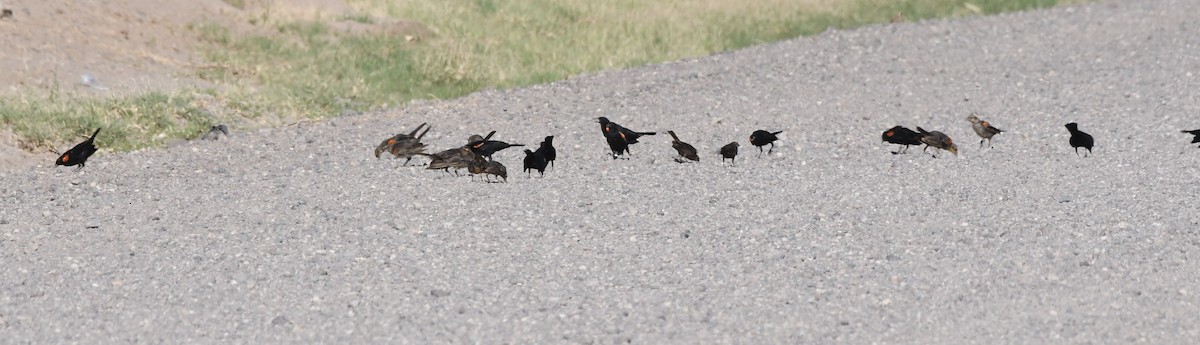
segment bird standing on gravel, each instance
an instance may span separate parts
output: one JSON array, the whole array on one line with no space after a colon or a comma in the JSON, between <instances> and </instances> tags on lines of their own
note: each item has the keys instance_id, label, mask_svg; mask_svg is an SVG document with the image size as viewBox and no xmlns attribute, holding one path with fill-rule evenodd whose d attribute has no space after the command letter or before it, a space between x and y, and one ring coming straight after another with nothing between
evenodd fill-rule
<instances>
[{"instance_id":1,"label":"bird standing on gravel","mask_svg":"<svg viewBox=\"0 0 1200 345\"><path fill-rule=\"evenodd\" d=\"M374 155L379 159L382 152L389 151L391 147L401 140L410 139L416 136L419 131L427 124L423 123L407 134L400 133L386 139L375 148Z\"/></svg>"},{"instance_id":2,"label":"bird standing on gravel","mask_svg":"<svg viewBox=\"0 0 1200 345\"><path fill-rule=\"evenodd\" d=\"M56 165L69 166L73 166L78 165L76 171L78 171L85 167L87 159L98 150L94 144L94 140L101 129L99 127L90 138L76 145L64 153L63 152L56 161Z\"/></svg>"},{"instance_id":3,"label":"bird standing on gravel","mask_svg":"<svg viewBox=\"0 0 1200 345\"><path fill-rule=\"evenodd\" d=\"M980 142L980 148L982 148L985 140L987 141L989 149L992 147L991 140L994 135L1004 132L1004 131L993 126L986 121L984 121L975 115L971 115L966 118L971 124L974 131L982 138Z\"/></svg>"},{"instance_id":4,"label":"bird standing on gravel","mask_svg":"<svg viewBox=\"0 0 1200 345\"><path fill-rule=\"evenodd\" d=\"M415 137L403 139L396 142L389 148L389 152L394 156L398 158L404 158L406 159L402 166L407 165L414 156L425 153L427 145L420 141L423 137L431 129L431 125Z\"/></svg>"},{"instance_id":5,"label":"bird standing on gravel","mask_svg":"<svg viewBox=\"0 0 1200 345\"><path fill-rule=\"evenodd\" d=\"M1196 129L1198 130L1184 130L1180 132L1194 135L1194 137L1192 141L1191 142L1192 144L1196 143L1200 143L1200 129Z\"/></svg>"},{"instance_id":6,"label":"bird standing on gravel","mask_svg":"<svg viewBox=\"0 0 1200 345\"><path fill-rule=\"evenodd\" d=\"M910 145L922 145L921 136L919 133L902 126L896 126L883 132L881 137L883 141L894 144L903 145L903 149L892 152L892 154L897 154L906 153Z\"/></svg>"},{"instance_id":7,"label":"bird standing on gravel","mask_svg":"<svg viewBox=\"0 0 1200 345\"><path fill-rule=\"evenodd\" d=\"M441 169L448 173L449 169L453 168L455 175L458 175L458 170L464 168L468 168L470 163L477 155L465 146L446 150L433 154L418 153L418 155L428 156L431 160L426 169L431 170Z\"/></svg>"},{"instance_id":8,"label":"bird standing on gravel","mask_svg":"<svg viewBox=\"0 0 1200 345\"><path fill-rule=\"evenodd\" d=\"M951 152L957 156L957 148L950 137L939 131L934 131L930 132L925 130L918 126L917 129L921 135L920 139L926 146L923 150L923 152L930 147L933 147L937 150L946 150ZM932 155L936 158L936 154Z\"/></svg>"},{"instance_id":9,"label":"bird standing on gravel","mask_svg":"<svg viewBox=\"0 0 1200 345\"><path fill-rule=\"evenodd\" d=\"M771 132L764 130L755 130L749 138L751 143L760 149L760 156L762 153L762 147L770 143L771 147L767 152L768 156L772 152L775 146L774 143L778 139L777 135L783 131Z\"/></svg>"},{"instance_id":10,"label":"bird standing on gravel","mask_svg":"<svg viewBox=\"0 0 1200 345\"><path fill-rule=\"evenodd\" d=\"M493 175L503 179L503 182L507 183L507 171L505 166L499 162L495 161L488 161L484 173L488 175Z\"/></svg>"},{"instance_id":11,"label":"bird standing on gravel","mask_svg":"<svg viewBox=\"0 0 1200 345\"><path fill-rule=\"evenodd\" d=\"M696 149L690 144L680 141L675 132L669 130L668 133L673 139L672 146L682 158L693 161L699 161L699 157ZM687 161L677 158L676 159L677 162L682 163Z\"/></svg>"},{"instance_id":12,"label":"bird standing on gravel","mask_svg":"<svg viewBox=\"0 0 1200 345\"><path fill-rule=\"evenodd\" d=\"M718 153L723 157L722 164L724 163L725 159L731 159L732 165L736 166L736 162L735 158L738 153L738 148L740 144L735 141L724 146L720 149Z\"/></svg>"},{"instance_id":13,"label":"bird standing on gravel","mask_svg":"<svg viewBox=\"0 0 1200 345\"><path fill-rule=\"evenodd\" d=\"M547 166L548 161L544 155L542 150L534 151L527 149L523 151L526 155L523 162L523 171L530 175L532 170L537 170L541 176L544 176L544 172Z\"/></svg>"},{"instance_id":14,"label":"bird standing on gravel","mask_svg":"<svg viewBox=\"0 0 1200 345\"><path fill-rule=\"evenodd\" d=\"M620 125L610 121L605 117L599 117L597 120L608 143L614 159L621 155L630 153L628 147L632 144L637 143L639 137L647 135L655 135L655 132L636 132L628 129Z\"/></svg>"},{"instance_id":15,"label":"bird standing on gravel","mask_svg":"<svg viewBox=\"0 0 1200 345\"><path fill-rule=\"evenodd\" d=\"M544 141L540 143L539 148L535 151L538 153L548 162L550 166L553 166L556 159L556 150L553 145L554 136L546 136Z\"/></svg>"},{"instance_id":16,"label":"bird standing on gravel","mask_svg":"<svg viewBox=\"0 0 1200 345\"><path fill-rule=\"evenodd\" d=\"M494 153L507 148L525 146L524 144L511 144L501 141L489 140L495 133L495 131L491 131L486 137L481 137L477 135L472 135L469 139L468 147L474 152L485 157L489 160L491 160Z\"/></svg>"},{"instance_id":17,"label":"bird standing on gravel","mask_svg":"<svg viewBox=\"0 0 1200 345\"><path fill-rule=\"evenodd\" d=\"M1090 154L1094 145L1094 140L1092 136L1079 130L1077 123L1072 122L1065 125L1071 135L1069 141L1070 145L1074 148L1078 157L1079 153L1078 149L1082 147L1087 149L1088 153L1085 157L1090 156Z\"/></svg>"}]
</instances>

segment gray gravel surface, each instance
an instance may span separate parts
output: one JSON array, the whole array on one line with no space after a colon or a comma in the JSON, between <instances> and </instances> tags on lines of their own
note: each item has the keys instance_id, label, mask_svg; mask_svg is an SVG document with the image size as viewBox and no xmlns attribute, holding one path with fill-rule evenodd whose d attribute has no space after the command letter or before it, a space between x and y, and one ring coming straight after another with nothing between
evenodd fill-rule
<instances>
[{"instance_id":1,"label":"gray gravel surface","mask_svg":"<svg viewBox=\"0 0 1200 345\"><path fill-rule=\"evenodd\" d=\"M47 166L4 172L0 181L0 343L275 343L744 343L1194 343L1200 336L1200 215L1197 211L1200 153L1179 130L1200 128L1200 1L1129 0L989 17L876 26L827 33L720 55L588 76L516 90L482 92L458 99L253 132L235 132L233 138L123 154L100 152L82 172ZM423 122L434 125L426 140L435 151L461 145L469 134L498 130L495 139L535 145L546 135L557 135L559 162L544 178L525 178L518 148L496 154L512 173L507 184L477 182L371 156L381 139ZM934 159L918 149L892 156L879 133L896 124L942 131L958 141L961 153ZM612 161L594 119L602 115L636 130L665 132L632 146L633 159ZM1074 121L1097 138L1096 153L1083 159L1071 151L1063 124ZM981 149L965 117L975 111L1001 129L992 149ZM757 128L785 131L775 155L761 157L746 137ZM675 164L668 128L703 152L698 164ZM722 167L716 149L735 139L743 144L737 167Z\"/></svg>"}]
</instances>

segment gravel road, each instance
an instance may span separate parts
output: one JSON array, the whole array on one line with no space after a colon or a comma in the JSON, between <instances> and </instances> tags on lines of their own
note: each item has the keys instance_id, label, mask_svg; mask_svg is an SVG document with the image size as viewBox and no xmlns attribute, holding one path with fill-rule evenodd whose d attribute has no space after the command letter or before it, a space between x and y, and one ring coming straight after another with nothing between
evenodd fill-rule
<instances>
[{"instance_id":1,"label":"gravel road","mask_svg":"<svg viewBox=\"0 0 1200 345\"><path fill-rule=\"evenodd\" d=\"M1194 343L1200 336L1200 151L1180 129L1200 129L1200 0L1127 0L998 16L874 26L824 34L713 56L587 76L523 89L481 92L462 98L259 131L235 132L231 139L121 154L101 151L82 172L48 165L0 174L0 333L4 343L478 343L492 344L901 343ZM522 152L512 148L495 155L512 172L508 183L485 183L373 157L372 148L390 134L407 131L423 121L434 125L425 141L436 151L461 145L469 134L497 130L496 139L535 145L546 135L555 135L560 159L543 179L520 174ZM879 134L895 124L943 131L956 140L961 152L935 159L917 149L894 156ZM595 120L600 115L636 130L665 132L632 146L633 159L611 161ZM1067 122L1076 122L1098 142L1092 157L1078 157L1068 144ZM700 149L702 160L694 165L673 163L668 128ZM1006 131L982 150L965 117L973 112ZM757 129L784 130L774 155L761 157L746 137ZM743 143L737 167L722 166L715 150L734 139Z\"/></svg>"}]
</instances>

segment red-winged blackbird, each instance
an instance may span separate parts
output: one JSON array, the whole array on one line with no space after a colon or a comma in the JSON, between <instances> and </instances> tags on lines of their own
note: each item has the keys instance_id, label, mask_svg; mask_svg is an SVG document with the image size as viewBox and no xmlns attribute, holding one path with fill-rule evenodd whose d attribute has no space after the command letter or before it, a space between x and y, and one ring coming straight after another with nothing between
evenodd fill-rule
<instances>
[{"instance_id":1,"label":"red-winged blackbird","mask_svg":"<svg viewBox=\"0 0 1200 345\"><path fill-rule=\"evenodd\" d=\"M722 164L723 164L725 159L731 159L732 165L736 165L736 161L735 158L738 153L738 148L740 144L736 141L728 144L724 146L720 149L719 154L723 157Z\"/></svg>"},{"instance_id":2,"label":"red-winged blackbird","mask_svg":"<svg viewBox=\"0 0 1200 345\"><path fill-rule=\"evenodd\" d=\"M541 154L549 164L551 166L553 166L556 159L556 150L553 146L553 142L554 136L546 136L544 141L540 143L539 147L536 152Z\"/></svg>"},{"instance_id":3,"label":"red-winged blackbird","mask_svg":"<svg viewBox=\"0 0 1200 345\"><path fill-rule=\"evenodd\" d=\"M495 133L495 130L489 133L487 137L480 137L476 135L471 136L469 140L468 147L474 152L485 157L489 160L491 160L494 153L507 148L525 146L524 144L510 144L501 141L489 140Z\"/></svg>"},{"instance_id":4,"label":"red-winged blackbird","mask_svg":"<svg viewBox=\"0 0 1200 345\"><path fill-rule=\"evenodd\" d=\"M623 135L619 132L614 130L605 132L605 138L608 145L610 147L612 158L616 160L619 156L628 153L629 142L625 140Z\"/></svg>"},{"instance_id":5,"label":"red-winged blackbird","mask_svg":"<svg viewBox=\"0 0 1200 345\"><path fill-rule=\"evenodd\" d=\"M431 126L427 126L417 137L402 139L397 141L389 147L389 152L394 156L398 158L404 158L407 160L401 165L406 165L414 156L425 153L427 145L420 141L423 137L431 128Z\"/></svg>"},{"instance_id":6,"label":"red-winged blackbird","mask_svg":"<svg viewBox=\"0 0 1200 345\"><path fill-rule=\"evenodd\" d=\"M1198 130L1184 130L1180 132L1182 133L1186 133L1194 135L1194 137L1191 143L1200 143L1200 129L1196 129Z\"/></svg>"},{"instance_id":7,"label":"red-winged blackbird","mask_svg":"<svg viewBox=\"0 0 1200 345\"><path fill-rule=\"evenodd\" d=\"M461 147L450 149L433 154L428 154L420 153L419 155L429 156L431 160L426 169L430 170L443 169L446 173L451 168L455 169L454 172L457 176L459 169L468 168L470 163L477 155L465 146Z\"/></svg>"},{"instance_id":8,"label":"red-winged blackbird","mask_svg":"<svg viewBox=\"0 0 1200 345\"><path fill-rule=\"evenodd\" d=\"M993 126L989 123L980 119L975 115L970 115L967 119L972 125L972 129L982 138L980 142L980 148L982 148L985 140L987 141L989 148L992 147L991 142L991 138L995 135L1004 132L1004 131Z\"/></svg>"},{"instance_id":9,"label":"red-winged blackbird","mask_svg":"<svg viewBox=\"0 0 1200 345\"><path fill-rule=\"evenodd\" d=\"M548 161L544 155L542 150L532 151L527 149L523 151L526 155L523 162L523 171L527 172L527 176L531 174L531 170L537 170L541 176L544 176L544 172L547 166Z\"/></svg>"},{"instance_id":10,"label":"red-winged blackbird","mask_svg":"<svg viewBox=\"0 0 1200 345\"><path fill-rule=\"evenodd\" d=\"M938 150L946 150L951 152L957 156L957 148L950 137L939 131L927 131L918 126L917 129L921 135L920 140L926 145L923 149L923 153L928 147L933 147ZM935 153L934 155L935 159L937 156Z\"/></svg>"},{"instance_id":11,"label":"red-winged blackbird","mask_svg":"<svg viewBox=\"0 0 1200 345\"><path fill-rule=\"evenodd\" d=\"M892 152L894 154L906 153L910 145L922 145L921 139L921 135L917 132L902 126L896 126L882 133L882 140L894 144L903 145L903 149Z\"/></svg>"},{"instance_id":12,"label":"red-winged blackbird","mask_svg":"<svg viewBox=\"0 0 1200 345\"><path fill-rule=\"evenodd\" d=\"M601 127L602 132L605 136L607 142L609 143L610 149L613 153L613 158L616 159L618 155L629 154L628 146L638 142L638 138L645 135L655 135L655 132L635 132L608 120L606 117L600 117L597 119Z\"/></svg>"},{"instance_id":13,"label":"red-winged blackbird","mask_svg":"<svg viewBox=\"0 0 1200 345\"><path fill-rule=\"evenodd\" d=\"M695 161L699 161L699 157L696 149L691 145L687 143L680 141L677 136L674 132L669 130L668 133L673 138L672 146L677 152L680 156L689 160ZM676 158L676 161L682 163L687 162Z\"/></svg>"},{"instance_id":14,"label":"red-winged blackbird","mask_svg":"<svg viewBox=\"0 0 1200 345\"><path fill-rule=\"evenodd\" d=\"M1094 145L1094 140L1092 136L1079 130L1077 123L1072 122L1065 125L1065 126L1071 134L1069 141L1070 144L1075 150L1078 156L1079 154L1078 148L1082 147L1087 149L1089 157Z\"/></svg>"},{"instance_id":15,"label":"red-winged blackbird","mask_svg":"<svg viewBox=\"0 0 1200 345\"><path fill-rule=\"evenodd\" d=\"M423 123L407 134L397 134L393 136L386 139L377 146L373 154L379 159L381 153L386 151L390 151L391 147L401 140L414 138L417 134L427 123Z\"/></svg>"},{"instance_id":16,"label":"red-winged blackbird","mask_svg":"<svg viewBox=\"0 0 1200 345\"><path fill-rule=\"evenodd\" d=\"M756 130L750 135L749 139L752 144L760 149L760 154L762 154L762 146L770 144L771 148L767 152L768 156L773 150L775 141L780 139L776 136L783 131L769 132L765 130Z\"/></svg>"},{"instance_id":17,"label":"red-winged blackbird","mask_svg":"<svg viewBox=\"0 0 1200 345\"><path fill-rule=\"evenodd\" d=\"M229 132L227 126L223 124L211 125L209 131L205 132L199 139L204 140L218 140L222 134L228 138L229 136Z\"/></svg>"},{"instance_id":18,"label":"red-winged blackbird","mask_svg":"<svg viewBox=\"0 0 1200 345\"><path fill-rule=\"evenodd\" d=\"M72 148L61 155L56 161L56 165L69 166L73 166L78 165L77 171L85 167L86 160L97 151L97 147L94 144L94 140L101 129L99 127L90 138L76 145Z\"/></svg>"},{"instance_id":19,"label":"red-winged blackbird","mask_svg":"<svg viewBox=\"0 0 1200 345\"><path fill-rule=\"evenodd\" d=\"M499 162L495 161L488 161L486 169L484 171L485 174L498 176L500 178L505 182L507 182L507 171L505 166Z\"/></svg>"}]
</instances>

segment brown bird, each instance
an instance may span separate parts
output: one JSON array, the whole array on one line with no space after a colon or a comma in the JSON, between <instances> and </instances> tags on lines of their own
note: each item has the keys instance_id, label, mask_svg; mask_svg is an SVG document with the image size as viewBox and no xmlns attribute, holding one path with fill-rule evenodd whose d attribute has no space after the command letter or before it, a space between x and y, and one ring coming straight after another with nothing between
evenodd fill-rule
<instances>
[{"instance_id":1,"label":"brown bird","mask_svg":"<svg viewBox=\"0 0 1200 345\"><path fill-rule=\"evenodd\" d=\"M421 129L427 123L423 123L417 127L407 134L400 133L386 139L377 146L373 154L379 159L381 153L386 151L390 151L390 148L398 142L402 140L414 138Z\"/></svg>"},{"instance_id":2,"label":"brown bird","mask_svg":"<svg viewBox=\"0 0 1200 345\"><path fill-rule=\"evenodd\" d=\"M56 161L56 165L69 166L73 166L78 165L76 171L80 170L85 167L87 159L98 150L94 144L94 140L100 131L99 127L90 138L76 145L64 153L63 152Z\"/></svg>"},{"instance_id":3,"label":"brown bird","mask_svg":"<svg viewBox=\"0 0 1200 345\"><path fill-rule=\"evenodd\" d=\"M982 138L980 142L980 149L986 140L990 149L992 147L991 140L994 135L1004 132L1004 131L993 126L989 123L980 119L975 115L971 115L966 118L971 124L974 131Z\"/></svg>"},{"instance_id":4,"label":"brown bird","mask_svg":"<svg viewBox=\"0 0 1200 345\"><path fill-rule=\"evenodd\" d=\"M735 158L738 153L738 148L740 144L736 141L728 144L724 146L720 149L719 154L723 157L722 164L723 164L725 159L731 159L732 165L736 166L736 162Z\"/></svg>"},{"instance_id":5,"label":"brown bird","mask_svg":"<svg viewBox=\"0 0 1200 345\"><path fill-rule=\"evenodd\" d=\"M431 160L426 169L429 170L441 169L448 173L452 167L456 176L459 169L468 168L470 162L477 156L465 146L442 151L434 154L419 153L418 155L428 156Z\"/></svg>"},{"instance_id":6,"label":"brown bird","mask_svg":"<svg viewBox=\"0 0 1200 345\"><path fill-rule=\"evenodd\" d=\"M923 149L923 153L928 147L933 147L938 150L946 150L951 152L957 156L957 148L950 137L939 131L934 131L930 132L925 130L918 126L917 129L921 135L921 142L927 145ZM935 159L937 156L935 153L934 155Z\"/></svg>"},{"instance_id":7,"label":"brown bird","mask_svg":"<svg viewBox=\"0 0 1200 345\"><path fill-rule=\"evenodd\" d=\"M484 173L488 175L493 175L497 176L503 180L503 182L507 183L507 171L505 166L499 162L495 161L488 161Z\"/></svg>"},{"instance_id":8,"label":"brown bird","mask_svg":"<svg viewBox=\"0 0 1200 345\"><path fill-rule=\"evenodd\" d=\"M423 137L431 128L431 126L427 126L420 134L415 137L399 140L392 144L388 151L397 158L406 158L406 159L402 166L406 165L414 156L425 153L427 145L420 141Z\"/></svg>"},{"instance_id":9,"label":"brown bird","mask_svg":"<svg viewBox=\"0 0 1200 345\"><path fill-rule=\"evenodd\" d=\"M680 141L675 132L669 130L668 133L673 139L672 146L682 158L685 158L692 161L699 161L699 157L695 148L690 144ZM680 163L684 163L687 161L677 158L676 161Z\"/></svg>"},{"instance_id":10,"label":"brown bird","mask_svg":"<svg viewBox=\"0 0 1200 345\"><path fill-rule=\"evenodd\" d=\"M476 175L484 174L488 166L487 160L485 160L483 156L472 152L470 153L471 157L467 163L467 168L473 180Z\"/></svg>"}]
</instances>

